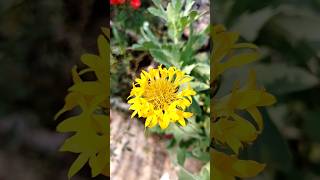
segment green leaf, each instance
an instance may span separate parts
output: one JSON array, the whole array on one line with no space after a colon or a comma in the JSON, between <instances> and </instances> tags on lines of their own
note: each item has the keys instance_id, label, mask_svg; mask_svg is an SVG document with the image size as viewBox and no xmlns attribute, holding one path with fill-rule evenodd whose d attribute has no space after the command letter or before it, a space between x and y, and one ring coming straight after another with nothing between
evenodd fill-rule
<instances>
[{"instance_id":1,"label":"green leaf","mask_svg":"<svg viewBox=\"0 0 320 180\"><path fill-rule=\"evenodd\" d=\"M247 13L240 16L239 18L232 27L231 30L238 32L245 38L249 41L254 41L256 38L259 32L264 25L269 19L275 15L277 11L270 7L266 7L266 8L260 10L253 13Z\"/></svg>"},{"instance_id":2,"label":"green leaf","mask_svg":"<svg viewBox=\"0 0 320 180\"><path fill-rule=\"evenodd\" d=\"M169 23L173 23L175 19L175 18L174 14L175 16L174 10L171 3L168 3L167 8L166 7L168 20Z\"/></svg>"},{"instance_id":3,"label":"green leaf","mask_svg":"<svg viewBox=\"0 0 320 180\"><path fill-rule=\"evenodd\" d=\"M199 177L200 180L210 180L210 162L209 162L204 166L203 166L200 172Z\"/></svg>"},{"instance_id":4,"label":"green leaf","mask_svg":"<svg viewBox=\"0 0 320 180\"><path fill-rule=\"evenodd\" d=\"M171 134L173 134L174 138L178 144L181 140L186 139L189 137L187 136L186 135L184 131L183 131L178 127L177 126L177 125L170 124L168 128L166 129L166 133ZM161 130L162 129L158 128L159 132L161 132ZM156 128L152 128L155 129L156 131Z\"/></svg>"},{"instance_id":5,"label":"green leaf","mask_svg":"<svg viewBox=\"0 0 320 180\"><path fill-rule=\"evenodd\" d=\"M168 58L162 51L158 50L150 50L150 54L151 54L153 58L154 56L154 60L161 64L165 65L166 67L170 67L171 65L172 64L168 62Z\"/></svg>"},{"instance_id":6,"label":"green leaf","mask_svg":"<svg viewBox=\"0 0 320 180\"><path fill-rule=\"evenodd\" d=\"M210 125L211 121L209 116L205 116L204 118L205 122L204 120L204 125L203 125L205 130L207 138L208 137L210 137ZM211 141L211 139L208 139L208 145L210 145ZM210 106L210 99L208 96L207 98L209 101L208 106ZM202 141L201 143L203 143Z\"/></svg>"},{"instance_id":7,"label":"green leaf","mask_svg":"<svg viewBox=\"0 0 320 180\"><path fill-rule=\"evenodd\" d=\"M196 64L199 66L195 67L194 71L198 74L205 80L209 80L210 76L210 66L207 64L201 63Z\"/></svg>"},{"instance_id":8,"label":"green leaf","mask_svg":"<svg viewBox=\"0 0 320 180\"><path fill-rule=\"evenodd\" d=\"M296 42L303 39L310 41L308 42L313 42L320 41L320 20L317 13L298 7L290 6L286 6L279 9L284 13L282 13L274 18L273 17L272 23L276 23L274 24L281 27L279 28L284 30L284 34L292 41L290 42Z\"/></svg>"},{"instance_id":9,"label":"green leaf","mask_svg":"<svg viewBox=\"0 0 320 180\"><path fill-rule=\"evenodd\" d=\"M194 53L195 49L193 49L193 45L194 45L196 40L197 40L196 36L193 35L193 31L191 26L190 29L190 35L188 40L187 43L183 49L183 51L181 53L181 58L184 62L185 65L192 64L194 63L193 59L194 57Z\"/></svg>"},{"instance_id":10,"label":"green leaf","mask_svg":"<svg viewBox=\"0 0 320 180\"><path fill-rule=\"evenodd\" d=\"M143 35L147 37L144 37L149 40L147 41L150 41L158 45L159 45L159 43L158 38L154 35L150 29L150 27L148 26L150 26L148 22L144 22L143 24L142 31Z\"/></svg>"},{"instance_id":11,"label":"green leaf","mask_svg":"<svg viewBox=\"0 0 320 180\"><path fill-rule=\"evenodd\" d=\"M162 7L161 2L161 0L152 0L153 3L158 7Z\"/></svg>"},{"instance_id":12,"label":"green leaf","mask_svg":"<svg viewBox=\"0 0 320 180\"><path fill-rule=\"evenodd\" d=\"M254 67L257 72L257 80L267 88L271 92L277 94L283 94L288 93L295 92L308 89L313 87L319 83L318 78L307 71L299 67L289 66L285 64L277 63L273 63L269 65L259 64L255 65Z\"/></svg>"},{"instance_id":13,"label":"green leaf","mask_svg":"<svg viewBox=\"0 0 320 180\"><path fill-rule=\"evenodd\" d=\"M183 167L179 167L181 168L178 174L179 180L198 180L198 178L194 175L188 171L184 168Z\"/></svg>"},{"instance_id":14,"label":"green leaf","mask_svg":"<svg viewBox=\"0 0 320 180\"><path fill-rule=\"evenodd\" d=\"M137 51L147 51L153 49L157 49L160 47L158 46L153 42L149 41L144 41L146 42L142 42L141 44L135 44L132 46L132 50L133 49Z\"/></svg>"},{"instance_id":15,"label":"green leaf","mask_svg":"<svg viewBox=\"0 0 320 180\"><path fill-rule=\"evenodd\" d=\"M184 0L172 0L173 7L174 7L177 12L178 12L181 10L183 3L182 5L183 1Z\"/></svg>"},{"instance_id":16,"label":"green leaf","mask_svg":"<svg viewBox=\"0 0 320 180\"><path fill-rule=\"evenodd\" d=\"M178 164L181 164L179 165L184 166L184 164L186 157L186 149L185 149L178 147L177 150L177 160Z\"/></svg>"},{"instance_id":17,"label":"green leaf","mask_svg":"<svg viewBox=\"0 0 320 180\"><path fill-rule=\"evenodd\" d=\"M172 5L172 3L168 3L167 8L167 12L168 22L171 23L175 23L177 19L178 17L179 19L178 12L176 12Z\"/></svg>"},{"instance_id":18,"label":"green leaf","mask_svg":"<svg viewBox=\"0 0 320 180\"><path fill-rule=\"evenodd\" d=\"M148 10L152 15L159 17L165 20L167 20L166 14L164 13L160 10L153 7L149 7Z\"/></svg>"},{"instance_id":19,"label":"green leaf","mask_svg":"<svg viewBox=\"0 0 320 180\"><path fill-rule=\"evenodd\" d=\"M208 90L210 87L208 84L198 81L194 82L190 82L191 87L197 91L198 92L206 90Z\"/></svg>"},{"instance_id":20,"label":"green leaf","mask_svg":"<svg viewBox=\"0 0 320 180\"><path fill-rule=\"evenodd\" d=\"M184 17L185 16L189 14L189 12L194 4L195 3L194 0L187 0L186 3L185 9L183 13Z\"/></svg>"},{"instance_id":21,"label":"green leaf","mask_svg":"<svg viewBox=\"0 0 320 180\"><path fill-rule=\"evenodd\" d=\"M192 97L192 103L190 107L191 108L191 112L195 113L193 114L197 116L202 116L202 110L200 106L196 100L195 101L194 97Z\"/></svg>"},{"instance_id":22,"label":"green leaf","mask_svg":"<svg viewBox=\"0 0 320 180\"><path fill-rule=\"evenodd\" d=\"M308 112L304 114L304 118L302 130L308 137L314 141L319 142L320 142L320 135L319 131L320 123L319 116L320 118L320 113L319 111L316 111L312 112Z\"/></svg>"},{"instance_id":23,"label":"green leaf","mask_svg":"<svg viewBox=\"0 0 320 180\"><path fill-rule=\"evenodd\" d=\"M195 147L192 151L192 155L196 158L204 162L206 162L210 161L210 154L209 152L205 152L200 149L200 147Z\"/></svg>"},{"instance_id":24,"label":"green leaf","mask_svg":"<svg viewBox=\"0 0 320 180\"><path fill-rule=\"evenodd\" d=\"M185 17L180 18L180 21L181 29L183 29L189 24L189 20L188 16L183 16Z\"/></svg>"},{"instance_id":25,"label":"green leaf","mask_svg":"<svg viewBox=\"0 0 320 180\"><path fill-rule=\"evenodd\" d=\"M198 65L196 64L190 64L192 65L188 65L183 67L183 71L187 74L190 74L193 69Z\"/></svg>"},{"instance_id":26,"label":"green leaf","mask_svg":"<svg viewBox=\"0 0 320 180\"><path fill-rule=\"evenodd\" d=\"M190 23L197 19L199 16L198 12L196 11L191 11L189 15L190 21Z\"/></svg>"},{"instance_id":27,"label":"green leaf","mask_svg":"<svg viewBox=\"0 0 320 180\"><path fill-rule=\"evenodd\" d=\"M130 47L134 50L139 51L145 51L148 50L144 48L143 44L134 44Z\"/></svg>"},{"instance_id":28,"label":"green leaf","mask_svg":"<svg viewBox=\"0 0 320 180\"><path fill-rule=\"evenodd\" d=\"M312 88L317 85L318 85L319 81L317 77L312 74L304 69L294 66L290 66L286 64L282 63L278 63L266 64L256 63L248 66L237 69L233 69L224 73L223 78L224 76L224 82L233 82L238 79L243 85L247 78L247 73L250 69L254 69L257 73L257 80L258 84L262 85L269 91L274 94L280 95L285 94L296 92ZM220 87L219 94L228 91L232 88L232 83L223 83Z\"/></svg>"}]
</instances>

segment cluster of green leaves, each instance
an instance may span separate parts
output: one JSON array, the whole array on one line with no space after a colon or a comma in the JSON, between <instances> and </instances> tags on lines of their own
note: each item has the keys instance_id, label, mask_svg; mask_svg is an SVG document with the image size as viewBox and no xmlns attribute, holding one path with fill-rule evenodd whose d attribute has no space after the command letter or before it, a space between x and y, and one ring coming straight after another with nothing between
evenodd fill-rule
<instances>
[{"instance_id":1,"label":"cluster of green leaves","mask_svg":"<svg viewBox=\"0 0 320 180\"><path fill-rule=\"evenodd\" d=\"M116 22L116 24L111 24L119 27L117 28L125 29L129 29L133 30L140 29L138 28L142 25L146 18L145 18L144 14L143 9L134 9L131 7L130 7L129 3L125 3L121 5L115 5L110 7L110 13L113 18L114 22ZM146 3L142 3L143 6Z\"/></svg>"},{"instance_id":2,"label":"cluster of green leaves","mask_svg":"<svg viewBox=\"0 0 320 180\"><path fill-rule=\"evenodd\" d=\"M187 0L184 5L184 0L177 0L169 3L165 9L159 0L153 0L155 7L148 8L148 11L161 19L167 29L163 34L155 34L151 31L149 23L146 21L140 29L142 37L139 39L138 44L133 45L133 50L149 51L153 58L158 62L166 66L174 66L178 68L186 68L188 72L192 71L195 66L206 69L203 64L194 64L197 57L194 56L199 48L201 48L207 40L206 34L208 34L209 28L201 30L203 32L194 32L193 22L195 22L201 15L196 10L192 10L193 0ZM187 41L182 39L182 36L187 27L190 33ZM209 74L209 70L204 72Z\"/></svg>"},{"instance_id":3,"label":"cluster of green leaves","mask_svg":"<svg viewBox=\"0 0 320 180\"><path fill-rule=\"evenodd\" d=\"M78 109L80 113L64 120L57 126L57 131L62 132L75 132L72 136L66 140L60 149L62 151L66 151L75 153L79 153L79 155L70 168L67 176L70 178L76 173L88 162L92 171L92 178L100 174L109 175L109 164L110 158L109 154L110 150L109 145L109 118L107 112L109 101L108 95L109 83L109 75L108 77L110 47L106 38L102 34L98 38L98 43L99 55L89 54L84 54L81 58L82 63L86 65L87 67L78 72L76 65L72 70L72 73L74 85L69 88L69 93L66 97L64 106L56 115L56 119L67 111ZM95 78L92 80L84 80L85 74L91 74L93 73ZM110 36L107 29L103 29L106 36Z\"/></svg>"},{"instance_id":4,"label":"cluster of green leaves","mask_svg":"<svg viewBox=\"0 0 320 180\"><path fill-rule=\"evenodd\" d=\"M165 7L160 0L153 0L154 6L147 8L149 12L160 19L166 31L161 34L157 34L152 31L148 22L145 22L140 29L141 37L138 42L131 47L137 51L148 52L155 61L168 67L174 66L182 70L194 79L190 84L198 94L193 99L189 112L193 112L194 116L188 119L188 123L186 127L180 127L175 125L171 125L164 131L157 127L151 129L150 131L165 134L172 134L173 138L168 143L168 150L176 155L176 159L172 160L180 166L179 179L209 179L210 171L210 156L209 152L210 140L210 102L209 91L210 65L208 52L203 53L199 53L199 49L208 45L208 39L209 27L202 30L196 31L194 27L196 22L202 15L198 11L193 10L194 0L174 0ZM201 172L197 175L189 172L184 168L185 158L194 158L200 160L204 165ZM187 39L183 38L186 28L189 32Z\"/></svg>"},{"instance_id":5,"label":"cluster of green leaves","mask_svg":"<svg viewBox=\"0 0 320 180\"><path fill-rule=\"evenodd\" d=\"M319 61L319 44L320 40L319 29L320 28L319 13L320 6L318 1L311 0L303 1L296 1L290 0L285 2L280 0L264 1L264 3L259 3L253 0L237 1L233 0L229 1L225 1L217 0L211 10L214 12L214 21L227 24L229 29L240 32L243 38L247 40L252 41L260 47L263 52L263 56L259 62L245 68L234 70L223 75L224 82L230 82L237 78L244 82L245 77L243 72L250 68L256 69L258 83L264 85L268 91L276 95L278 100L277 105L263 112L265 123L265 129L258 141L243 155L267 163L268 165L265 175L271 179L278 177L282 179L311 179L319 176L320 158L315 152L319 151L317 144L319 141L319 131L314 127L319 127L319 113L320 107L318 95L319 89L320 66ZM232 84L225 83L219 88L227 90ZM302 169L301 164L295 162L305 162Z\"/></svg>"}]
</instances>

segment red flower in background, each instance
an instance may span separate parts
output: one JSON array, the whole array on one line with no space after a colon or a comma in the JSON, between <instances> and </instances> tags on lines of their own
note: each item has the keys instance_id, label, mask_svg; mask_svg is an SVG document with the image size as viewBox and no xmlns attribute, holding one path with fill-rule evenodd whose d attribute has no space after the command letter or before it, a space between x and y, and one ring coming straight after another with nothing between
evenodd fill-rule
<instances>
[{"instance_id":1,"label":"red flower in background","mask_svg":"<svg viewBox=\"0 0 320 180\"><path fill-rule=\"evenodd\" d=\"M130 3L131 7L134 9L138 9L141 5L141 1L139 0L131 0ZM124 4L126 0L110 0L110 4L113 5L120 5Z\"/></svg>"},{"instance_id":2,"label":"red flower in background","mask_svg":"<svg viewBox=\"0 0 320 180\"><path fill-rule=\"evenodd\" d=\"M131 0L130 4L133 9L138 9L141 5L141 1L139 0Z\"/></svg>"},{"instance_id":3,"label":"red flower in background","mask_svg":"<svg viewBox=\"0 0 320 180\"><path fill-rule=\"evenodd\" d=\"M126 1L124 0L110 0L110 4L113 5L119 5L124 3Z\"/></svg>"}]
</instances>

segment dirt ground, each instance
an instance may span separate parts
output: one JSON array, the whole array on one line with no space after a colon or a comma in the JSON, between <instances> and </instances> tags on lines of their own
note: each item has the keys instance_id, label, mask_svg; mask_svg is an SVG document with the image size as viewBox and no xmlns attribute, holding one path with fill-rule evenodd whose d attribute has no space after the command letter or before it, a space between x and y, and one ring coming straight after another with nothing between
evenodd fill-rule
<instances>
[{"instance_id":1,"label":"dirt ground","mask_svg":"<svg viewBox=\"0 0 320 180\"><path fill-rule=\"evenodd\" d=\"M137 119L130 120L130 118L125 118L124 114L114 110L111 110L110 114L111 120L111 154L112 152L110 165L111 169L111 179L114 180L133 179L146 180L153 180L157 179L166 180L177 180L177 169L173 165L162 141L160 141L159 137L149 135L145 136L143 124Z\"/></svg>"}]
</instances>

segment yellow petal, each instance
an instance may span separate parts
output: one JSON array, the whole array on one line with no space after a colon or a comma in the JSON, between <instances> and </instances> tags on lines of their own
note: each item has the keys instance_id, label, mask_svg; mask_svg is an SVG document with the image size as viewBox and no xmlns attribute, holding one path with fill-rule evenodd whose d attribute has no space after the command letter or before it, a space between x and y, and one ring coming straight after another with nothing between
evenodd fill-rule
<instances>
[{"instance_id":1,"label":"yellow petal","mask_svg":"<svg viewBox=\"0 0 320 180\"><path fill-rule=\"evenodd\" d=\"M256 107L251 107L253 108L248 108L247 110L253 118L257 124L258 126L259 132L260 134L263 128L263 121L261 113L259 111Z\"/></svg>"},{"instance_id":2,"label":"yellow petal","mask_svg":"<svg viewBox=\"0 0 320 180\"><path fill-rule=\"evenodd\" d=\"M150 129L151 128L157 125L158 121L156 117L154 116L153 116L149 125Z\"/></svg>"},{"instance_id":3,"label":"yellow petal","mask_svg":"<svg viewBox=\"0 0 320 180\"><path fill-rule=\"evenodd\" d=\"M220 152L213 150L211 155L212 159L213 166L215 170L214 170L226 175L243 178L248 178L253 177L260 173L265 167L265 164L261 164L257 162L250 160L242 160L236 159L238 158L234 156L230 156Z\"/></svg>"},{"instance_id":4,"label":"yellow petal","mask_svg":"<svg viewBox=\"0 0 320 180\"><path fill-rule=\"evenodd\" d=\"M181 125L182 126L186 126L185 120L183 118L179 118L178 121Z\"/></svg>"},{"instance_id":5,"label":"yellow petal","mask_svg":"<svg viewBox=\"0 0 320 180\"><path fill-rule=\"evenodd\" d=\"M184 118L188 118L192 117L193 113L188 112L184 112L183 115Z\"/></svg>"}]
</instances>

